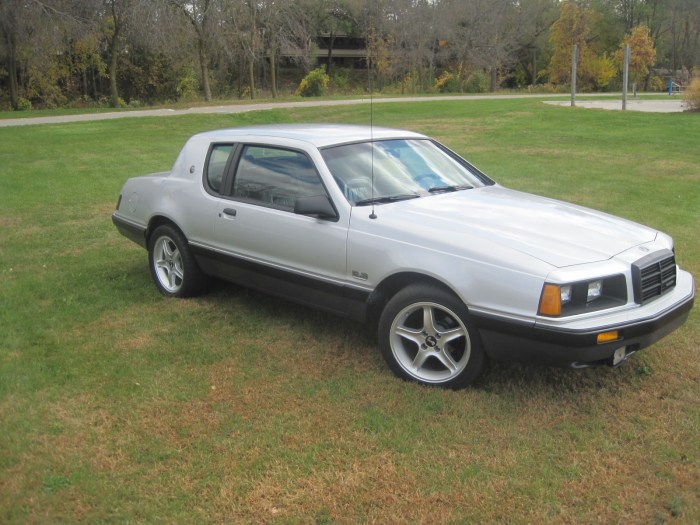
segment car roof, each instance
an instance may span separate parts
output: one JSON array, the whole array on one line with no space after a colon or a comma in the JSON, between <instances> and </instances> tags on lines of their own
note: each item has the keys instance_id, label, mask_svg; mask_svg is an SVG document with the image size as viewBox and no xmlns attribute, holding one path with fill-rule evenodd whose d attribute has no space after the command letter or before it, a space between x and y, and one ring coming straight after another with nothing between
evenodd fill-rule
<instances>
[{"instance_id":1,"label":"car roof","mask_svg":"<svg viewBox=\"0 0 700 525\"><path fill-rule=\"evenodd\" d=\"M216 130L202 133L197 136L213 141L240 140L244 138L249 141L251 137L266 138L277 138L297 140L310 143L319 148L340 144L378 139L401 138L427 138L423 135L409 131L379 127L358 125L336 124L280 124L276 125L265 125Z\"/></svg>"}]
</instances>

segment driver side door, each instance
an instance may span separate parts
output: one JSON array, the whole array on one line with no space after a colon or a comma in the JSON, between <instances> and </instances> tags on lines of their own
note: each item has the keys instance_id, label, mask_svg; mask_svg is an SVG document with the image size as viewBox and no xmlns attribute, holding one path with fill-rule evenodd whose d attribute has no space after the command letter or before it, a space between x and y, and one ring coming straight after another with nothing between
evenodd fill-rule
<instances>
[{"instance_id":1,"label":"driver side door","mask_svg":"<svg viewBox=\"0 0 700 525\"><path fill-rule=\"evenodd\" d=\"M344 295L346 268L347 221L326 219L294 213L295 199L328 194L312 161L305 152L276 146L249 144L241 144L236 150L230 164L231 177L225 182L213 230L214 246L227 261L226 278L271 293L340 313L345 313Z\"/></svg>"}]
</instances>

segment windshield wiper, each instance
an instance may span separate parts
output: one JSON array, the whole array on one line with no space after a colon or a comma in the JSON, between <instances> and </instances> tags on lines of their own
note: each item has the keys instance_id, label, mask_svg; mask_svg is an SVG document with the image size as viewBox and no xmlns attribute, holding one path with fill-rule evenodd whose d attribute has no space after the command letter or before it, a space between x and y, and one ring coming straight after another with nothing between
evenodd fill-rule
<instances>
[{"instance_id":1,"label":"windshield wiper","mask_svg":"<svg viewBox=\"0 0 700 525\"><path fill-rule=\"evenodd\" d=\"M377 197L362 200L355 202L355 206L363 206L373 204L379 204L395 202L410 199L417 198L421 196L417 194L413 193L411 194L402 194L389 196Z\"/></svg>"},{"instance_id":2,"label":"windshield wiper","mask_svg":"<svg viewBox=\"0 0 700 525\"><path fill-rule=\"evenodd\" d=\"M461 190L473 189L473 186L467 185L448 185L444 186L437 186L433 187L428 190L429 193L448 192L452 192L456 191Z\"/></svg>"}]
</instances>

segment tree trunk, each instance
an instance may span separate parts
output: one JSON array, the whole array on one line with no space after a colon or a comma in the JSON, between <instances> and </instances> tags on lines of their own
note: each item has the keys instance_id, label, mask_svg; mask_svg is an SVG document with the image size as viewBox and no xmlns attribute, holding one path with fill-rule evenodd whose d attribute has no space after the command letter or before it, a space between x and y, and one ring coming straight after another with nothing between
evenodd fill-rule
<instances>
[{"instance_id":1,"label":"tree trunk","mask_svg":"<svg viewBox=\"0 0 700 525\"><path fill-rule=\"evenodd\" d=\"M81 74L82 88L82 94L84 98L88 98L88 84L87 69L86 67L82 70Z\"/></svg>"},{"instance_id":2,"label":"tree trunk","mask_svg":"<svg viewBox=\"0 0 700 525\"><path fill-rule=\"evenodd\" d=\"M109 42L109 47L108 45L110 63L109 66L110 92L111 106L116 108L120 106L120 100L117 83L118 55L118 40L121 28L116 16L112 17L115 25L114 32Z\"/></svg>"},{"instance_id":3,"label":"tree trunk","mask_svg":"<svg viewBox=\"0 0 700 525\"><path fill-rule=\"evenodd\" d=\"M212 96L211 91L209 79L209 72L208 67L206 61L201 62L201 73L203 81L203 89L205 101L209 102L212 100Z\"/></svg>"},{"instance_id":4,"label":"tree trunk","mask_svg":"<svg viewBox=\"0 0 700 525\"><path fill-rule=\"evenodd\" d=\"M198 52L200 65L200 69L202 80L202 86L205 100L208 102L212 99L210 84L209 79L209 74L207 62L207 58L206 53L204 48L205 44L203 39L201 36L198 40Z\"/></svg>"},{"instance_id":5,"label":"tree trunk","mask_svg":"<svg viewBox=\"0 0 700 525\"><path fill-rule=\"evenodd\" d=\"M251 1L250 3L251 15L251 33L250 50L249 73L249 79L250 97L252 101L255 96L255 91L254 64L256 53L256 48L255 44L257 31L256 26L255 7L255 3Z\"/></svg>"},{"instance_id":6,"label":"tree trunk","mask_svg":"<svg viewBox=\"0 0 700 525\"><path fill-rule=\"evenodd\" d=\"M8 56L7 61L11 107L16 110L19 104L19 84L17 71L18 67L16 55L16 20L10 15L10 19L0 20L0 35L3 35L7 49Z\"/></svg>"},{"instance_id":7,"label":"tree trunk","mask_svg":"<svg viewBox=\"0 0 700 525\"><path fill-rule=\"evenodd\" d=\"M237 78L238 86L238 98L241 99L243 95L243 60L239 58L238 65L238 80Z\"/></svg>"},{"instance_id":8,"label":"tree trunk","mask_svg":"<svg viewBox=\"0 0 700 525\"><path fill-rule=\"evenodd\" d=\"M336 37L334 32L331 30L329 38L329 44L328 48L327 59L326 74L330 77L332 73L332 66L334 42Z\"/></svg>"},{"instance_id":9,"label":"tree trunk","mask_svg":"<svg viewBox=\"0 0 700 525\"><path fill-rule=\"evenodd\" d=\"M255 87L254 70L254 59L252 56L249 61L249 81L250 97L252 101L254 98Z\"/></svg>"},{"instance_id":10,"label":"tree trunk","mask_svg":"<svg viewBox=\"0 0 700 525\"><path fill-rule=\"evenodd\" d=\"M270 76L272 96L273 98L277 98L278 95L276 81L277 83L276 74L276 53L274 44L272 44L270 48L270 72L271 72Z\"/></svg>"},{"instance_id":11,"label":"tree trunk","mask_svg":"<svg viewBox=\"0 0 700 525\"><path fill-rule=\"evenodd\" d=\"M7 33L8 55L8 73L9 77L10 99L12 108L16 110L19 105L19 91L17 73L16 49L14 35Z\"/></svg>"},{"instance_id":12,"label":"tree trunk","mask_svg":"<svg viewBox=\"0 0 700 525\"><path fill-rule=\"evenodd\" d=\"M116 39L116 32L115 35L110 46L110 64L109 68L110 88L110 92L111 106L116 108L120 106L120 102L117 84L117 71L118 57Z\"/></svg>"}]
</instances>

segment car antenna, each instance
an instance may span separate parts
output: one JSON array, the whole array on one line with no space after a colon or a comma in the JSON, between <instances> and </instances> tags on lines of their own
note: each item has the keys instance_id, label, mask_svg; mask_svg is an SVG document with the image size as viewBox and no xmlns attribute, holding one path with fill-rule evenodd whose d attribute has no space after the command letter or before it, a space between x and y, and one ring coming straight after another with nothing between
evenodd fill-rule
<instances>
[{"instance_id":1,"label":"car antenna","mask_svg":"<svg viewBox=\"0 0 700 525\"><path fill-rule=\"evenodd\" d=\"M372 14L368 4L368 47L367 62L368 78L370 93L370 140L371 162L371 196L372 206L371 213L369 216L370 220L378 218L375 212L374 194L375 190L374 185L374 149L373 126L373 87L372 64L372 39L375 37L371 31L372 25Z\"/></svg>"}]
</instances>

